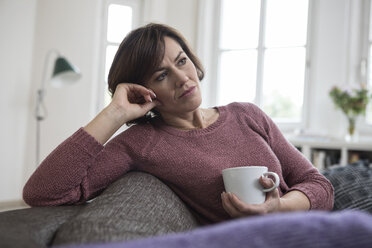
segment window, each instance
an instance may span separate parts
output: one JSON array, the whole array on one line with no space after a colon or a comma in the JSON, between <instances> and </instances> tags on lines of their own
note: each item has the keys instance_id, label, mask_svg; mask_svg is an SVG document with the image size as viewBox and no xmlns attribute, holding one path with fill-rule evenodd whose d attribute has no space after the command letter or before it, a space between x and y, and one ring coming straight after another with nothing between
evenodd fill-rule
<instances>
[{"instance_id":1,"label":"window","mask_svg":"<svg viewBox=\"0 0 372 248\"><path fill-rule=\"evenodd\" d=\"M368 9L368 13L364 15L367 16L368 21L366 22L370 25L366 25L365 35L366 33L368 34L365 36L367 41L366 49L363 51L362 57L361 55L360 76L363 83L367 82L369 89L372 89L372 14L371 16L372 10L372 5L369 0L370 2L366 3L366 9ZM370 103L367 108L366 119L366 123L370 125L372 125L372 103ZM363 55L363 54L367 54L367 59L365 55Z\"/></svg>"},{"instance_id":2,"label":"window","mask_svg":"<svg viewBox=\"0 0 372 248\"><path fill-rule=\"evenodd\" d=\"M105 81L104 88L104 96L100 95L104 100L102 105L107 106L111 99L110 95L107 88L107 80L109 71L114 57L120 44L125 36L135 27L138 26L139 20L139 1L133 0L107 0L105 5L103 36L104 37L103 44L103 60L105 61L104 66L104 70L102 82Z\"/></svg>"},{"instance_id":3,"label":"window","mask_svg":"<svg viewBox=\"0 0 372 248\"><path fill-rule=\"evenodd\" d=\"M298 123L302 121L304 101L304 92L306 80L308 22L309 0L221 0L220 7L220 28L218 52L218 75L217 104L225 104L235 101L253 102L259 106L276 121Z\"/></svg>"}]
</instances>

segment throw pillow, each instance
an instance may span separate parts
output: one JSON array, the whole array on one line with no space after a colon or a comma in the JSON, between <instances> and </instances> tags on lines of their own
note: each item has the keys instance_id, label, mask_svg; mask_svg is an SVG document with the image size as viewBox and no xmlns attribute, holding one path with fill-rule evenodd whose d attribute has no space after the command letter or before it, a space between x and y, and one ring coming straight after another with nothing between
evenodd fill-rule
<instances>
[{"instance_id":1,"label":"throw pillow","mask_svg":"<svg viewBox=\"0 0 372 248\"><path fill-rule=\"evenodd\" d=\"M330 180L334 188L335 192L334 210L351 209L358 209L366 211L372 213L372 170L369 166L369 162L362 160L346 166L342 166L331 169L322 173Z\"/></svg>"}]
</instances>

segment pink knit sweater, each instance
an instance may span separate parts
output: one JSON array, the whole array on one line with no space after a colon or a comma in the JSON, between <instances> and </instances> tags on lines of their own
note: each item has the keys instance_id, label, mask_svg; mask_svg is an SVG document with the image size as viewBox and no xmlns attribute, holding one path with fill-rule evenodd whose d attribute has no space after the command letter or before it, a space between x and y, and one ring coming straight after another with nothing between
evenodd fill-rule
<instances>
[{"instance_id":1,"label":"pink knit sweater","mask_svg":"<svg viewBox=\"0 0 372 248\"><path fill-rule=\"evenodd\" d=\"M82 203L95 196L125 173L132 170L143 171L154 175L165 183L196 213L201 223L212 223L230 219L221 204L221 193L224 189L221 173L224 168L243 166L267 166L269 171L276 172L280 178L280 196L291 190L298 190L306 194L311 203L311 209L331 210L333 205L333 187L326 178L322 176L302 154L285 139L273 121L256 106L248 103L234 103L217 108L220 114L218 120L207 128L184 131L168 126L159 118L147 124L135 125L118 135L103 146L81 128L56 148L42 163L25 185L23 193L24 200L31 206L43 206Z\"/></svg>"}]
</instances>

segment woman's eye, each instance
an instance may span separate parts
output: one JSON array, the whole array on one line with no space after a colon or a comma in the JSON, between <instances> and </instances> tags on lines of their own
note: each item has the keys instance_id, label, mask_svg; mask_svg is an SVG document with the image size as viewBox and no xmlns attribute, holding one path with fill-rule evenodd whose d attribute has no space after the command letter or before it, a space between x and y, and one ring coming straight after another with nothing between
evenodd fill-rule
<instances>
[{"instance_id":1,"label":"woman's eye","mask_svg":"<svg viewBox=\"0 0 372 248\"><path fill-rule=\"evenodd\" d=\"M183 65L186 64L186 58L181 58L183 59L180 59L178 63L179 65Z\"/></svg>"},{"instance_id":2,"label":"woman's eye","mask_svg":"<svg viewBox=\"0 0 372 248\"><path fill-rule=\"evenodd\" d=\"M161 81L167 76L167 72L164 72L160 74L156 79L157 81Z\"/></svg>"}]
</instances>

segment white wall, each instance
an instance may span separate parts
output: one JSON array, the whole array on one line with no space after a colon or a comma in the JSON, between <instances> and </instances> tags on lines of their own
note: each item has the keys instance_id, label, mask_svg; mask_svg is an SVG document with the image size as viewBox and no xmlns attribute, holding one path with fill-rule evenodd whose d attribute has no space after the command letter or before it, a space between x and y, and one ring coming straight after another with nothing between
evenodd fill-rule
<instances>
[{"instance_id":1,"label":"white wall","mask_svg":"<svg viewBox=\"0 0 372 248\"><path fill-rule=\"evenodd\" d=\"M197 32L198 22L198 0L144 0L144 12L143 21L144 23L153 22L165 23L179 30L185 37L193 48L196 49Z\"/></svg>"},{"instance_id":2,"label":"white wall","mask_svg":"<svg viewBox=\"0 0 372 248\"><path fill-rule=\"evenodd\" d=\"M98 79L99 71L98 55L100 51L100 25L102 14L102 0L0 0L0 32L4 38L0 39L0 80L3 87L0 93L0 113L2 117L0 124L1 143L0 170L0 201L21 199L21 190L26 180L35 168L35 121L33 117L36 90L40 84L45 56L49 49L56 48L81 70L83 75L79 82L72 86L58 89L47 87L46 104L48 108L48 118L42 123L41 154L42 159L48 154L61 142L81 126L85 125L96 113L96 100L98 83L104 83ZM313 0L317 13L313 27L311 45L312 53L309 95L309 100L311 104L308 127L317 130L324 130L331 134L338 135L344 129L340 123L344 123L341 113L336 112L328 96L328 90L332 85L346 83L356 77L355 73L346 71L350 63L355 67L357 63L354 55L358 53L358 41L348 39L350 30L356 30L359 24L349 19L351 0ZM204 15L199 13L199 8L202 4L214 0L142 0L144 4L142 20L143 24L151 21L165 23L175 27L183 33L193 47L203 53L202 58L207 60L208 54L200 44L199 21ZM211 85L206 80L205 85Z\"/></svg>"},{"instance_id":3,"label":"white wall","mask_svg":"<svg viewBox=\"0 0 372 248\"><path fill-rule=\"evenodd\" d=\"M73 85L60 88L54 88L49 84L46 88L45 106L47 106L48 114L47 118L41 123L41 146L40 148L42 160L53 149L75 130L86 123L93 117L94 107L94 90L97 86L97 55L99 28L97 28L100 20L99 9L99 1L81 0L77 1L73 0L39 0L37 10L36 10L33 66L31 99L29 111L33 111L36 96L34 93L40 85L44 72L44 63L48 52L52 49L56 49L72 63L81 69L82 75L81 79L77 83ZM31 115L28 120L27 139L27 156L24 162L28 169L26 174L30 174L36 167L35 160L35 120Z\"/></svg>"},{"instance_id":4,"label":"white wall","mask_svg":"<svg viewBox=\"0 0 372 248\"><path fill-rule=\"evenodd\" d=\"M97 46L100 16L99 7L100 1L80 0L41 0L37 1L23 0L1 0L0 5L0 29L2 33L1 46L0 66L1 84L4 88L1 91L1 149L0 164L1 168L0 179L0 202L21 199L21 194L24 183L36 167L35 160L35 132L36 124L33 114L35 106L36 91L41 82L46 54L51 49L57 49L73 63L79 67L84 74L76 85L58 89L48 86L45 101L48 111L48 118L42 122L41 145L41 158L45 157L55 147L75 130L89 121L94 114L94 93L97 81L96 77L97 65Z\"/></svg>"},{"instance_id":5,"label":"white wall","mask_svg":"<svg viewBox=\"0 0 372 248\"><path fill-rule=\"evenodd\" d=\"M1 115L0 127L0 201L20 198L20 194L24 180L24 162L25 154L27 149L25 139L28 125L29 103L31 88L32 63L33 49L36 0L0 0L0 30L1 34L0 45L0 84L2 88L0 91L0 117Z\"/></svg>"}]
</instances>

